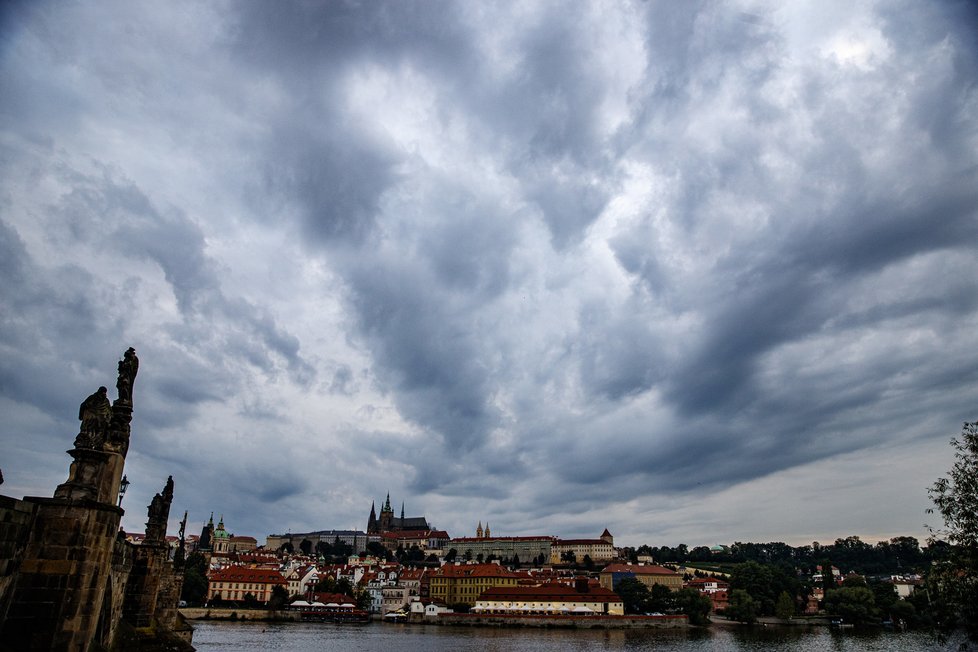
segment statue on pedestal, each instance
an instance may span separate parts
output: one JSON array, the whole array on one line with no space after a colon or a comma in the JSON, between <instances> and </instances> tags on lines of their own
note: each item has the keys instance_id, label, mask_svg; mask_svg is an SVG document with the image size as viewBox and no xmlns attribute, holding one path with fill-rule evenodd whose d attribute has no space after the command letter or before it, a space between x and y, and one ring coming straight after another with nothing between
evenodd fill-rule
<instances>
[{"instance_id":1,"label":"statue on pedestal","mask_svg":"<svg viewBox=\"0 0 978 652\"><path fill-rule=\"evenodd\" d=\"M118 395L118 402L132 405L132 390L134 381L138 371L139 362L133 347L129 347L124 354L124 358L118 364L118 378L117 383Z\"/></svg>"},{"instance_id":2,"label":"statue on pedestal","mask_svg":"<svg viewBox=\"0 0 978 652\"><path fill-rule=\"evenodd\" d=\"M74 443L75 447L100 449L105 439L107 431L112 419L112 410L107 395L107 387L101 386L98 390L83 401L79 408L79 419L81 423L80 431Z\"/></svg>"}]
</instances>

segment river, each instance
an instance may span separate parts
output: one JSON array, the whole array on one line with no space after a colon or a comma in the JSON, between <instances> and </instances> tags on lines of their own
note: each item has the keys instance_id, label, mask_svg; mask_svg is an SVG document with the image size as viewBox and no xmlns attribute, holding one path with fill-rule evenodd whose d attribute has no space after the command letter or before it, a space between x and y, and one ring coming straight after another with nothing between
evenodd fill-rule
<instances>
[{"instance_id":1,"label":"river","mask_svg":"<svg viewBox=\"0 0 978 652\"><path fill-rule=\"evenodd\" d=\"M753 628L714 626L706 629L670 630L556 630L488 628L382 624L342 625L311 623L235 623L212 621L196 621L193 643L199 652L275 651L346 652L396 652L400 650L422 650L426 652L586 652L612 650L635 652L725 652L729 651L864 652L940 650L926 634L914 633L836 631L825 628Z\"/></svg>"}]
</instances>

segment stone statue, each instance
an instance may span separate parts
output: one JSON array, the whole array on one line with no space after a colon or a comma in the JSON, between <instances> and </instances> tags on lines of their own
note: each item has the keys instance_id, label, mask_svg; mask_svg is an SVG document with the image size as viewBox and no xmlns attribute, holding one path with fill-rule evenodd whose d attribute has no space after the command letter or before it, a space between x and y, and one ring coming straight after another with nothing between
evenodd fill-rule
<instances>
[{"instance_id":1,"label":"stone statue","mask_svg":"<svg viewBox=\"0 0 978 652\"><path fill-rule=\"evenodd\" d=\"M134 381L138 371L139 362L134 348L130 347L124 354L124 358L118 364L118 375L117 386L119 397L119 402L132 405L132 389Z\"/></svg>"},{"instance_id":2,"label":"stone statue","mask_svg":"<svg viewBox=\"0 0 978 652\"><path fill-rule=\"evenodd\" d=\"M166 484L162 493L157 493L153 498L150 506L148 506L148 515L150 521L165 521L168 517L169 509L173 496L173 483L172 476L169 476Z\"/></svg>"},{"instance_id":3,"label":"stone statue","mask_svg":"<svg viewBox=\"0 0 978 652\"><path fill-rule=\"evenodd\" d=\"M81 425L79 434L75 441L75 447L99 448L103 443L112 418L112 410L107 395L107 387L101 386L98 390L83 401L79 408L79 418Z\"/></svg>"}]
</instances>

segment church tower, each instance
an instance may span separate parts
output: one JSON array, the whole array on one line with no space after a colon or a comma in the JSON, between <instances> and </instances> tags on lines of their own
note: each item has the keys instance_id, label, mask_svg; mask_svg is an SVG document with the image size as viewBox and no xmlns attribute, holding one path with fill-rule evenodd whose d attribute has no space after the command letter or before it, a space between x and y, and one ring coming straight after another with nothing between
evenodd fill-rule
<instances>
[{"instance_id":1,"label":"church tower","mask_svg":"<svg viewBox=\"0 0 978 652\"><path fill-rule=\"evenodd\" d=\"M480 539L483 538L483 530L482 525L480 520L476 530L476 538Z\"/></svg>"},{"instance_id":2,"label":"church tower","mask_svg":"<svg viewBox=\"0 0 978 652\"><path fill-rule=\"evenodd\" d=\"M394 513L390 503L390 498L388 492L385 503L381 511L379 519L379 526L380 532L384 532L391 531L393 525Z\"/></svg>"},{"instance_id":3,"label":"church tower","mask_svg":"<svg viewBox=\"0 0 978 652\"><path fill-rule=\"evenodd\" d=\"M369 534L375 534L379 532L379 531L375 509L375 504L373 500L372 502L366 532Z\"/></svg>"},{"instance_id":4,"label":"church tower","mask_svg":"<svg viewBox=\"0 0 978 652\"><path fill-rule=\"evenodd\" d=\"M213 543L212 540L214 531L213 512L212 512L208 523L203 527L197 543L197 550L201 552L212 552Z\"/></svg>"}]
</instances>

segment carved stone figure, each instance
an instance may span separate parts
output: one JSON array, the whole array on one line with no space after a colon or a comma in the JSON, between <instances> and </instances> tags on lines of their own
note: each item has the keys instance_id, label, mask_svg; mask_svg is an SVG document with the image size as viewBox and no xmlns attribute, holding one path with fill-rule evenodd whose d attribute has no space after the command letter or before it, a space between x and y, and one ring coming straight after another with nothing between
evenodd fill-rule
<instances>
[{"instance_id":1,"label":"carved stone figure","mask_svg":"<svg viewBox=\"0 0 978 652\"><path fill-rule=\"evenodd\" d=\"M132 405L132 390L134 381L138 371L139 362L134 348L130 347L124 354L124 358L118 364L118 375L117 386L119 397L119 402Z\"/></svg>"},{"instance_id":2,"label":"carved stone figure","mask_svg":"<svg viewBox=\"0 0 978 652\"><path fill-rule=\"evenodd\" d=\"M101 446L105 439L106 434L112 418L112 411L110 403L107 397L107 387L101 386L97 391L85 399L80 405L78 418L81 422L80 432L75 441L75 447L97 448Z\"/></svg>"},{"instance_id":3,"label":"carved stone figure","mask_svg":"<svg viewBox=\"0 0 978 652\"><path fill-rule=\"evenodd\" d=\"M169 509L173 494L173 483L172 476L169 476L166 484L162 493L157 493L153 498L150 506L148 506L148 516L150 521L165 521L168 517Z\"/></svg>"}]
</instances>

